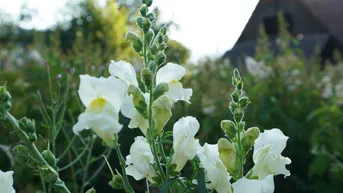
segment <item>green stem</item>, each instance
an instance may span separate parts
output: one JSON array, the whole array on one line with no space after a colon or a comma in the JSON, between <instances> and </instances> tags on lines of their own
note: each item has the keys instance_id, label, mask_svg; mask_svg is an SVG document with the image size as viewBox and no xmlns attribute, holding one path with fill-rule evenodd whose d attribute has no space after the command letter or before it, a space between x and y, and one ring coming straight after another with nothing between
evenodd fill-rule
<instances>
[{"instance_id":1,"label":"green stem","mask_svg":"<svg viewBox=\"0 0 343 193\"><path fill-rule=\"evenodd\" d=\"M119 144L115 147L115 151L116 150L120 165L121 165L123 180L124 178L124 188L127 193L133 193L135 192L131 186L128 179L126 172L126 163L124 158L121 152L120 148L120 144Z\"/></svg>"},{"instance_id":2,"label":"green stem","mask_svg":"<svg viewBox=\"0 0 343 193\"><path fill-rule=\"evenodd\" d=\"M24 141L25 144L28 149L38 163L39 166L41 167L45 165L49 165L40 153L36 146L32 143L30 142L29 138L25 132L21 129L17 121L10 113L6 111L5 114L5 120L6 118L9 122L9 123L14 130L18 135L21 140ZM57 187L60 191L62 193L70 193L70 192L62 180L58 177L57 181L59 182L58 187L55 182L54 186Z\"/></svg>"},{"instance_id":3,"label":"green stem","mask_svg":"<svg viewBox=\"0 0 343 193\"><path fill-rule=\"evenodd\" d=\"M71 141L67 133L63 128L62 131L65 136L65 137L69 143L69 145ZM76 155L78 155L79 154L74 146L74 145L71 146L72 152ZM89 146L89 143L88 145L84 143L82 137L79 137L79 138L84 146ZM83 161L82 160L81 158L79 161L82 167L85 167L85 165Z\"/></svg>"},{"instance_id":4,"label":"green stem","mask_svg":"<svg viewBox=\"0 0 343 193\"><path fill-rule=\"evenodd\" d=\"M98 175L104 167L106 164L106 160L104 160L101 164L100 166L94 174L87 180L86 184L91 182L94 178L98 176ZM109 158L112 152L111 148L107 153L106 156L106 158ZM113 172L111 170L111 172L113 176ZM100 156L103 157L103 156L104 155Z\"/></svg>"},{"instance_id":5,"label":"green stem","mask_svg":"<svg viewBox=\"0 0 343 193\"><path fill-rule=\"evenodd\" d=\"M41 181L44 193L45 192L47 192L46 186L42 175L40 171L39 172Z\"/></svg>"},{"instance_id":6,"label":"green stem","mask_svg":"<svg viewBox=\"0 0 343 193\"><path fill-rule=\"evenodd\" d=\"M92 151L94 146L95 141L92 135L91 134L89 141L90 139L90 147L88 149L88 154L85 166L83 169L84 169L83 178L82 182L81 193L83 193L87 185L85 183L88 176L88 172L91 159L92 155Z\"/></svg>"},{"instance_id":7,"label":"green stem","mask_svg":"<svg viewBox=\"0 0 343 193\"><path fill-rule=\"evenodd\" d=\"M64 157L71 147L76 138L76 135L74 135L72 139L69 143L67 147L63 153L57 158L58 161L62 159Z\"/></svg>"},{"instance_id":8,"label":"green stem","mask_svg":"<svg viewBox=\"0 0 343 193\"><path fill-rule=\"evenodd\" d=\"M238 148L239 164L240 164L238 176L239 179L243 177L244 176L243 161L242 147L241 138L241 133L242 131L240 130L239 123L237 125L237 123L235 120L236 126L238 129L237 135L238 143Z\"/></svg>"},{"instance_id":9,"label":"green stem","mask_svg":"<svg viewBox=\"0 0 343 193\"><path fill-rule=\"evenodd\" d=\"M147 193L150 193L149 184L149 182L147 178L146 179L146 183L147 189Z\"/></svg>"},{"instance_id":10,"label":"green stem","mask_svg":"<svg viewBox=\"0 0 343 193\"><path fill-rule=\"evenodd\" d=\"M144 63L144 67L147 67L148 63L147 56L147 43L146 38L147 40L145 33L143 36L143 53Z\"/></svg>"},{"instance_id":11,"label":"green stem","mask_svg":"<svg viewBox=\"0 0 343 193\"><path fill-rule=\"evenodd\" d=\"M79 161L79 159L81 159L85 153L85 152L89 151L86 147L85 150L82 151L81 154L79 154L77 158L72 161L72 162L65 166L59 169L61 170L58 171L62 171L65 170L69 168Z\"/></svg>"}]
</instances>

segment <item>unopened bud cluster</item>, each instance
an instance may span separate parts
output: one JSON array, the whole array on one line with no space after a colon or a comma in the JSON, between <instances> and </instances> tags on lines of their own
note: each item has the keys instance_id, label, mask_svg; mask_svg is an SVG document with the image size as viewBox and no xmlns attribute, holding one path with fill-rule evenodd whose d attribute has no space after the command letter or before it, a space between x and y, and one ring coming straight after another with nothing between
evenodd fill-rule
<instances>
[{"instance_id":1,"label":"unopened bud cluster","mask_svg":"<svg viewBox=\"0 0 343 193\"><path fill-rule=\"evenodd\" d=\"M229 139L223 138L218 141L218 147L221 159L230 173L236 175L238 174L240 165L244 163L238 164L239 157L243 158L239 162L245 162L245 155L250 151L255 141L259 136L260 132L257 127L250 128L245 132L245 122L243 121L244 115L244 110L250 102L248 97L242 96L243 84L239 71L236 68L233 73L232 84L235 88L231 96L231 101L229 105L229 109L233 116L234 121L228 120L223 120L221 123L221 127L225 134Z\"/></svg>"}]
</instances>

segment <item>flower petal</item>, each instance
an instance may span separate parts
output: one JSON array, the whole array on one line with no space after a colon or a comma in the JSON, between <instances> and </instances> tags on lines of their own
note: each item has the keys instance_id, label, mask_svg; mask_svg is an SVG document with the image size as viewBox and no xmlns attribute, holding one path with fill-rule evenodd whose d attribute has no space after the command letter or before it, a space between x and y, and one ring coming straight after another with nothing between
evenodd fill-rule
<instances>
[{"instance_id":1,"label":"flower petal","mask_svg":"<svg viewBox=\"0 0 343 193\"><path fill-rule=\"evenodd\" d=\"M89 76L90 75L80 75L80 83L78 92L82 103L83 103L84 106L89 106L93 100L97 98L97 95L95 87L96 87L95 82L96 84L97 78Z\"/></svg>"},{"instance_id":2,"label":"flower petal","mask_svg":"<svg viewBox=\"0 0 343 193\"><path fill-rule=\"evenodd\" d=\"M96 84L96 91L99 97L106 99L112 106L117 114L119 113L120 107L126 94L126 88L124 84L120 81L119 80L112 77L104 78L102 76Z\"/></svg>"},{"instance_id":3,"label":"flower petal","mask_svg":"<svg viewBox=\"0 0 343 193\"><path fill-rule=\"evenodd\" d=\"M231 193L231 185L230 181L231 177L222 161L221 160L219 156L218 147L217 145L210 145L206 143L202 148L198 150L197 154L200 160L201 164L201 165L205 170L205 179L210 182L206 184L207 188L211 189L215 189L218 193Z\"/></svg>"},{"instance_id":4,"label":"flower petal","mask_svg":"<svg viewBox=\"0 0 343 193\"><path fill-rule=\"evenodd\" d=\"M274 128L275 129L267 130L266 130L262 133L259 136L256 140L254 146L254 153L253 158L254 162L257 161L256 158L256 153L260 151L262 147L263 148L264 148L269 145L271 147L270 151L272 151L276 153L277 154L281 154L284 149L285 149L287 141L289 137L285 136L282 132L281 130Z\"/></svg>"},{"instance_id":5,"label":"flower petal","mask_svg":"<svg viewBox=\"0 0 343 193\"><path fill-rule=\"evenodd\" d=\"M114 147L114 143L113 138L116 133L119 133L122 128L122 126L118 121L118 117L112 108L111 110L111 104L105 104L105 110L98 112L95 113L86 109L86 112L83 113L79 115L78 122L73 126L73 130L75 134L79 134L82 130L87 129L93 129L96 133L105 143L107 145L110 147Z\"/></svg>"},{"instance_id":6,"label":"flower petal","mask_svg":"<svg viewBox=\"0 0 343 193\"><path fill-rule=\"evenodd\" d=\"M173 129L173 138L174 142L175 142L182 138L182 142L188 143L186 142L189 142L184 140L189 140L194 137L199 130L200 126L200 125L196 118L194 117L189 116L180 119L174 124ZM174 143L173 146L174 149L180 149L178 148L184 149L187 144L179 144L179 147Z\"/></svg>"},{"instance_id":7,"label":"flower petal","mask_svg":"<svg viewBox=\"0 0 343 193\"><path fill-rule=\"evenodd\" d=\"M167 63L167 64L158 70L156 77L156 83L157 85L161 83L169 83L173 81L179 81L184 76L186 72L185 68L180 65L173 63Z\"/></svg>"},{"instance_id":8,"label":"flower petal","mask_svg":"<svg viewBox=\"0 0 343 193\"><path fill-rule=\"evenodd\" d=\"M142 136L138 136L137 138L136 136L134 143L131 145L130 150L130 154L127 158L126 162L128 166L127 166L126 170L128 171L128 175L132 176L137 180L147 177L150 179L154 174L153 170L152 165L154 162L154 158L151 151L150 146L147 142L145 138Z\"/></svg>"},{"instance_id":9,"label":"flower petal","mask_svg":"<svg viewBox=\"0 0 343 193\"><path fill-rule=\"evenodd\" d=\"M274 186L273 175L269 175L262 180L252 180L244 178L242 178L238 180L234 183L233 182L232 186L234 190L234 193L273 193L274 191Z\"/></svg>"},{"instance_id":10,"label":"flower petal","mask_svg":"<svg viewBox=\"0 0 343 193\"><path fill-rule=\"evenodd\" d=\"M4 172L0 170L0 189L2 193L15 193L15 191L13 187L13 174L14 172L12 171Z\"/></svg>"},{"instance_id":11,"label":"flower petal","mask_svg":"<svg viewBox=\"0 0 343 193\"><path fill-rule=\"evenodd\" d=\"M135 70L133 66L129 63L125 61L122 61L116 62L112 60L110 65L109 67L109 71L111 75L118 78L125 83L127 87L131 84L136 85L134 86L138 87L138 84Z\"/></svg>"},{"instance_id":12,"label":"flower petal","mask_svg":"<svg viewBox=\"0 0 343 193\"><path fill-rule=\"evenodd\" d=\"M171 82L168 84L169 88L169 89L167 93L165 93L167 96L173 100L173 102L178 102L176 101L181 100L190 103L190 97L191 97L193 92L191 88L185 89L183 87L181 83L179 82Z\"/></svg>"}]
</instances>

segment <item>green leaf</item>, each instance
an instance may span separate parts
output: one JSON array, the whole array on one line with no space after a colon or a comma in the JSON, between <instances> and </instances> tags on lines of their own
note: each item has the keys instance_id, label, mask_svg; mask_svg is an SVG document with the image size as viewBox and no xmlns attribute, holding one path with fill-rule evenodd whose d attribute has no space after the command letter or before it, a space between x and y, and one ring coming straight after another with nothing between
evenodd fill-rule
<instances>
[{"instance_id":1,"label":"green leaf","mask_svg":"<svg viewBox=\"0 0 343 193\"><path fill-rule=\"evenodd\" d=\"M160 193L165 193L169 190L168 189L175 180L177 178L171 178L167 180L161 185L160 189Z\"/></svg>"},{"instance_id":2,"label":"green leaf","mask_svg":"<svg viewBox=\"0 0 343 193\"><path fill-rule=\"evenodd\" d=\"M201 193L207 193L207 191L205 181L205 176L204 169L202 168L198 168L197 173L196 180L197 178L198 188L198 192Z\"/></svg>"}]
</instances>

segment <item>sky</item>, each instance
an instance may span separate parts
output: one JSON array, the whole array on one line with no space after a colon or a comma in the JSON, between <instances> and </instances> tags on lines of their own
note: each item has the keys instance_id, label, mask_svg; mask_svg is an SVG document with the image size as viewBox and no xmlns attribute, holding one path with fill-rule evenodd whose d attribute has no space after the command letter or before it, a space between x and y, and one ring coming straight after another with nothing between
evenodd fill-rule
<instances>
[{"instance_id":1,"label":"sky","mask_svg":"<svg viewBox=\"0 0 343 193\"><path fill-rule=\"evenodd\" d=\"M169 30L170 39L176 40L180 42L192 52L191 59L194 62L207 56L212 57L221 56L233 47L245 25L250 17L259 0L154 0L154 6L157 6L161 11L161 21L168 21L173 20L180 28L173 28ZM15 19L21 9L22 4L26 1L27 7L37 10L37 13L30 23L22 23L21 26L27 28L45 29L53 26L58 21L65 19L61 12L69 0L12 0L5 3L0 3L0 12L4 11L9 14Z\"/></svg>"}]
</instances>

